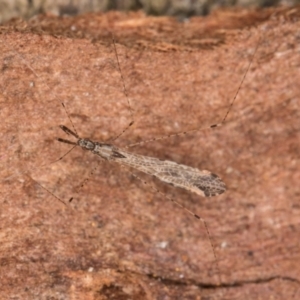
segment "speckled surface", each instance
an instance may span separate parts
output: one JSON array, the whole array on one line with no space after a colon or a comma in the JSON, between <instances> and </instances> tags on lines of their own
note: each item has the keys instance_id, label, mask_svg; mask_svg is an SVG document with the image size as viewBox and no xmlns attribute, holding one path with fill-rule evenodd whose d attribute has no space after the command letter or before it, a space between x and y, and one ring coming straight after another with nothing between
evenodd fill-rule
<instances>
[{"instance_id":1,"label":"speckled surface","mask_svg":"<svg viewBox=\"0 0 300 300\"><path fill-rule=\"evenodd\" d=\"M299 196L299 72L300 53L299 10L270 9L256 12L217 12L206 18L193 18L186 24L167 18L146 17L140 13L132 14L113 13L69 18L39 17L29 23L17 21L1 27L0 126L1 137L0 281L1 299L298 299L300 291ZM207 130L131 148L133 152L170 160L213 172L223 177L229 190L221 196L208 199L160 183L147 176L140 175L150 186L135 180L128 170L106 162L98 163L98 158L77 148L60 161L52 163L69 150L68 145L58 143L54 138L66 136L57 125L71 125L61 105L63 100L80 135L102 141L115 137L131 120L109 30L113 32L127 91L134 113L135 125L115 142L120 147L142 140L212 124L220 121L236 91L260 38L260 45L242 88L225 125L213 131ZM203 224L192 218L165 197L153 192L152 183L169 197L173 197L206 220L218 259L218 268ZM40 184L65 201L74 196L72 203L65 206L43 189ZM92 170L93 174L83 188L78 188Z\"/></svg>"}]
</instances>

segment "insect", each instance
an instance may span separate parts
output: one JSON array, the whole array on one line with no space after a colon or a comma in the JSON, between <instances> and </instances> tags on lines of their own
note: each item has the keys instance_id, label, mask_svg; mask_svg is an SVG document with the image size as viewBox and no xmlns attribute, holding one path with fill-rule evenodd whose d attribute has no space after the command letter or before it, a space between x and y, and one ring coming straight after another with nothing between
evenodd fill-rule
<instances>
[{"instance_id":1,"label":"insect","mask_svg":"<svg viewBox=\"0 0 300 300\"><path fill-rule=\"evenodd\" d=\"M173 134L151 139L137 143L131 144L123 148L119 148L112 143L94 141L90 139L81 137L77 132L69 116L73 130L64 125L59 126L62 131L75 140L56 138L58 142L72 145L74 147L69 151L76 147L80 147L84 150L89 151L107 161L112 162L129 167L155 177L161 181L169 184L175 187L179 187L203 197L210 197L220 195L226 191L226 186L219 176L207 170L202 170L168 160L161 160L157 158L135 154L127 150L129 147L176 136L198 131L198 128L188 131ZM196 218L201 220L204 225L214 257L218 275L218 283L221 284L221 280L217 257L214 245L207 225L204 219L187 208L179 202L168 196L161 193L158 189L154 188L155 191L161 194L166 198L170 200ZM251 60L232 101L221 122L208 127L212 129L223 126L234 103L248 71L252 63L254 55ZM120 74L121 74L125 94L127 95L121 70L116 49L115 47L116 56ZM114 140L115 140L127 130L133 123L132 121ZM140 179L138 175L132 174L138 179ZM256 47L254 54L257 50L259 42ZM68 114L65 106L62 102L64 108ZM130 104L128 98L127 99L130 109ZM73 197L69 200L73 201Z\"/></svg>"},{"instance_id":2,"label":"insect","mask_svg":"<svg viewBox=\"0 0 300 300\"><path fill-rule=\"evenodd\" d=\"M156 158L139 155L128 152L114 146L114 145L101 142L94 142L88 139L78 137L78 134L63 125L59 127L66 133L75 137L78 141L74 142L60 138L56 138L60 142L78 146L85 150L88 150L106 160L116 162L120 164L128 166L148 174L156 177L162 181L170 184L176 187L180 187L193 192L199 195L209 197L218 195L226 191L225 183L215 174L205 170L201 171L197 169L171 161L165 160L161 160Z\"/></svg>"},{"instance_id":3,"label":"insect","mask_svg":"<svg viewBox=\"0 0 300 300\"><path fill-rule=\"evenodd\" d=\"M63 125L59 126L65 133L74 137L78 140L76 142L61 138L57 138L57 141L64 143L73 145L74 147L78 146L85 150L88 150L105 160L118 163L132 168L155 177L162 181L167 183L175 187L179 187L195 193L204 197L210 197L220 195L226 191L226 186L219 176L207 170L201 170L171 161L131 153L117 147L112 144L104 142L96 142L79 136L63 102L62 104L74 129L74 131ZM129 100L119 60L115 41L112 37L118 69L121 77L123 86L123 90L127 100L128 107L130 111L131 117L133 120L133 114ZM221 123L211 125L210 128L220 127L224 124L237 96L253 60L251 60L233 99ZM128 145L125 149L137 145L181 135L200 130L200 128L168 135ZM127 129L133 125L134 121L131 121L129 124L113 141L119 138ZM178 204L183 208L196 217L200 218L199 216L191 212L182 205Z\"/></svg>"},{"instance_id":4,"label":"insect","mask_svg":"<svg viewBox=\"0 0 300 300\"><path fill-rule=\"evenodd\" d=\"M128 166L148 174L153 175L162 181L187 190L206 197L218 195L226 191L226 187L222 180L216 175L208 171L203 171L171 161L162 161L156 158L134 154L126 149L131 146L136 145L169 138L173 136L183 135L189 133L199 131L200 127L185 132L181 132L128 145L128 147L119 148L113 145L113 143L97 142L83 138L76 132L75 128L72 130L65 126L61 125L60 128L67 134L76 140L73 141L68 139L57 138L58 142L70 144L74 147L80 146L83 149L87 149L105 160ZM167 195L162 196L172 201L177 205L184 209L198 219L201 219L204 223L208 238L217 264L217 258L208 228L203 219L198 215L187 209L182 205ZM211 125L209 128L215 128L223 125L225 122L243 82L253 60L251 60L239 87L221 123ZM218 282L221 283L220 276ZM120 135L113 139L116 140ZM218 270L218 277L220 273Z\"/></svg>"},{"instance_id":5,"label":"insect","mask_svg":"<svg viewBox=\"0 0 300 300\"><path fill-rule=\"evenodd\" d=\"M72 124L74 131L63 125L58 126L66 133L76 138L76 142L61 138L57 138L57 141L68 144L74 145L74 147L78 146L85 150L88 150L105 160L118 163L133 168L142 172L153 176L175 187L179 187L195 193L204 197L210 197L220 195L226 191L226 186L219 176L207 170L201 170L171 161L130 153L111 144L103 142L96 142L79 136L69 116L68 116ZM250 67L257 48L256 48L251 60L233 99L221 123L214 124L208 127L213 128L222 126L225 122L237 96ZM201 129L195 129L187 131L172 134L158 138L156 138L129 145L125 148L149 142L168 138L200 130ZM117 53L115 41L113 40L114 48L118 66L123 85L123 89L126 96L131 115L133 116L126 89ZM129 127L133 125L133 120L114 140L124 133ZM64 104L62 104L67 114L68 113ZM196 214L193 215L199 218ZM260 46L258 42L257 47Z\"/></svg>"}]
</instances>

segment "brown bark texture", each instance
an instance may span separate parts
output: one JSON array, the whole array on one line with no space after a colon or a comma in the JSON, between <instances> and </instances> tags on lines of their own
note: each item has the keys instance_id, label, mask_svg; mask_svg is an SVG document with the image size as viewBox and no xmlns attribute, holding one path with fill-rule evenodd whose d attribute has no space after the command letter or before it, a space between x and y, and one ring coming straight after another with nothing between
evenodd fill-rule
<instances>
[{"instance_id":1,"label":"brown bark texture","mask_svg":"<svg viewBox=\"0 0 300 300\"><path fill-rule=\"evenodd\" d=\"M0 281L1 299L270 299L300 299L300 160L300 100L300 8L264 10L217 10L208 17L196 17L181 23L169 17L146 17L142 12L128 13L89 14L75 17L38 16L28 21L15 20L1 26L0 123L0 177L1 181L0 218ZM76 148L66 155L71 146L55 141L57 137L71 139L59 127L60 123L72 128L71 119L79 135L93 140L111 142L134 118L134 125L112 143L120 147L157 137L199 128L203 130L138 145L127 149L135 153L169 160L216 173L226 182L228 190L220 196L207 198L164 184L146 175L137 173L143 181L136 179L130 172L136 172L105 161L89 152ZM258 46L255 57L224 125L211 130L207 126L222 121ZM206 221L216 255L216 259L204 224L174 204L171 197L202 217ZM124 80L121 80L112 35L114 39ZM68 112L70 120L63 107L62 101ZM56 197L68 204L62 204Z\"/></svg>"}]
</instances>

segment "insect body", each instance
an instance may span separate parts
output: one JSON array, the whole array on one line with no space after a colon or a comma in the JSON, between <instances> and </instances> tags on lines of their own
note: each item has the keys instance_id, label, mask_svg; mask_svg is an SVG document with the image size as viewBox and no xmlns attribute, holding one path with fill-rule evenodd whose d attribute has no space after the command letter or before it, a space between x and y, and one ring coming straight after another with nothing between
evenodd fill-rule
<instances>
[{"instance_id":1,"label":"insect body","mask_svg":"<svg viewBox=\"0 0 300 300\"><path fill-rule=\"evenodd\" d=\"M106 160L113 161L131 167L148 174L156 177L162 181L170 184L174 186L183 188L187 190L192 191L202 196L209 197L221 194L227 189L224 183L217 175L205 170L200 170L168 160L161 160L156 158L130 153L114 146L110 144L98 142L94 142L88 139L80 138L77 133L74 132L65 126L61 125L60 128L68 134L72 135L77 138L77 142L74 142L60 138L56 139L61 142L74 145L90 151Z\"/></svg>"}]
</instances>

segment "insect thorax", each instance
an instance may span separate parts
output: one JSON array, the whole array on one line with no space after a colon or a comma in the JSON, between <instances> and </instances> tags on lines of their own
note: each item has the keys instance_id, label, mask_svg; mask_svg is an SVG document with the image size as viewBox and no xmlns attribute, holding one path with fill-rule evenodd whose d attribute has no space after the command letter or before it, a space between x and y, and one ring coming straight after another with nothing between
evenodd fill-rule
<instances>
[{"instance_id":1,"label":"insect thorax","mask_svg":"<svg viewBox=\"0 0 300 300\"><path fill-rule=\"evenodd\" d=\"M100 156L104 159L108 160L112 159L114 152L115 147L112 145L99 142L94 142L88 139L79 139L77 143L79 146L86 150L89 150L96 154Z\"/></svg>"}]
</instances>

